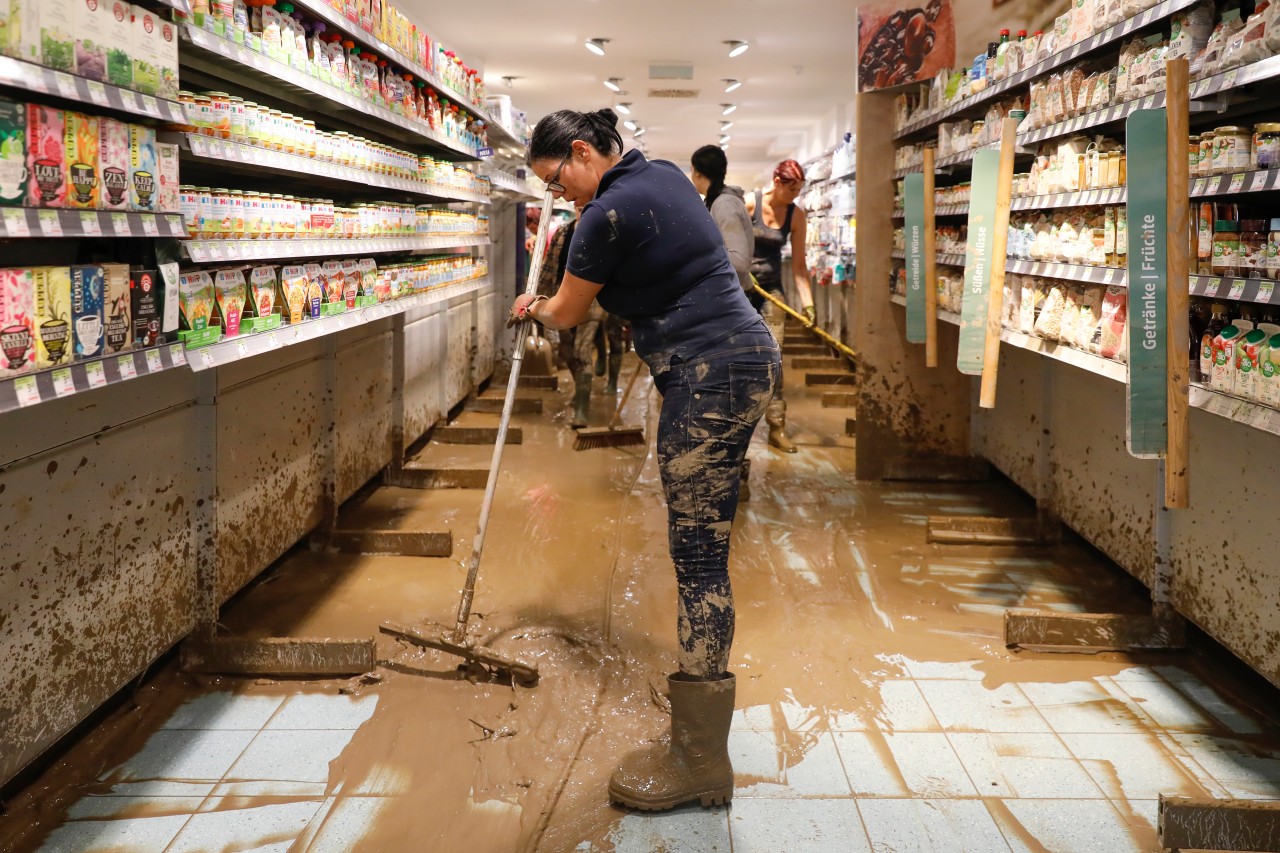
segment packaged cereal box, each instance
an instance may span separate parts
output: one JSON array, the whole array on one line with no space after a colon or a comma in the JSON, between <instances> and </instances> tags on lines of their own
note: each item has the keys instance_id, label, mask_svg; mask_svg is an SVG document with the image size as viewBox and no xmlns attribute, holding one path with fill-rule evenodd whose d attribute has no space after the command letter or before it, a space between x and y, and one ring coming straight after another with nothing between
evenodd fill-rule
<instances>
[{"instance_id":1,"label":"packaged cereal box","mask_svg":"<svg viewBox=\"0 0 1280 853\"><path fill-rule=\"evenodd\" d=\"M136 125L130 125L130 208L137 211L154 211L156 202L156 139L154 130Z\"/></svg>"},{"instance_id":2,"label":"packaged cereal box","mask_svg":"<svg viewBox=\"0 0 1280 853\"><path fill-rule=\"evenodd\" d=\"M108 0L76 0L76 12L74 22L76 73L91 80L106 81L106 57L108 36L108 20L110 14Z\"/></svg>"},{"instance_id":3,"label":"packaged cereal box","mask_svg":"<svg viewBox=\"0 0 1280 853\"><path fill-rule=\"evenodd\" d=\"M179 188L178 178L179 172L179 149L177 145L157 142L155 147L158 178L156 203L155 207L158 213L176 213L181 211L178 192Z\"/></svg>"},{"instance_id":4,"label":"packaged cereal box","mask_svg":"<svg viewBox=\"0 0 1280 853\"><path fill-rule=\"evenodd\" d=\"M274 312L276 296L278 286L277 275L277 268L269 266L254 267L250 272L249 291L249 298L246 305L246 313L258 317L266 317Z\"/></svg>"},{"instance_id":5,"label":"packaged cereal box","mask_svg":"<svg viewBox=\"0 0 1280 853\"><path fill-rule=\"evenodd\" d=\"M128 124L109 118L103 117L98 120L99 126L99 150L98 154L100 199L101 207L106 210L121 211L130 209L130 130Z\"/></svg>"},{"instance_id":6,"label":"packaged cereal box","mask_svg":"<svg viewBox=\"0 0 1280 853\"><path fill-rule=\"evenodd\" d=\"M31 3L31 11L39 15L40 25L40 61L44 66L68 72L75 72L75 35L77 24L77 5L84 0L40 0Z\"/></svg>"},{"instance_id":7,"label":"packaged cereal box","mask_svg":"<svg viewBox=\"0 0 1280 853\"><path fill-rule=\"evenodd\" d=\"M247 287L243 271L240 269L218 270L215 281L215 298L217 315L221 320L223 334L229 337L238 335L247 297Z\"/></svg>"},{"instance_id":8,"label":"packaged cereal box","mask_svg":"<svg viewBox=\"0 0 1280 853\"><path fill-rule=\"evenodd\" d=\"M71 268L71 311L73 330L74 356L76 360L88 359L101 354L103 346L104 312L104 271L100 265L76 265Z\"/></svg>"},{"instance_id":9,"label":"packaged cereal box","mask_svg":"<svg viewBox=\"0 0 1280 853\"><path fill-rule=\"evenodd\" d=\"M131 347L133 330L131 310L130 278L128 264L103 264L104 298L104 354L109 355L127 350Z\"/></svg>"},{"instance_id":10,"label":"packaged cereal box","mask_svg":"<svg viewBox=\"0 0 1280 853\"><path fill-rule=\"evenodd\" d=\"M0 377L17 375L33 369L36 358L35 319L34 294L31 269L0 269L0 356Z\"/></svg>"},{"instance_id":11,"label":"packaged cereal box","mask_svg":"<svg viewBox=\"0 0 1280 853\"><path fill-rule=\"evenodd\" d=\"M135 268L130 270L129 277L130 311L132 317L133 345L138 348L154 346L165 342L166 338L161 329L162 315L164 308L164 290L158 270Z\"/></svg>"},{"instance_id":12,"label":"packaged cereal box","mask_svg":"<svg viewBox=\"0 0 1280 853\"><path fill-rule=\"evenodd\" d=\"M27 143L28 175L27 206L60 208L65 205L66 185L64 119L63 111L30 103L27 107Z\"/></svg>"},{"instance_id":13,"label":"packaged cereal box","mask_svg":"<svg viewBox=\"0 0 1280 853\"><path fill-rule=\"evenodd\" d=\"M308 301L309 284L304 266L284 266L281 271L280 282L281 291L280 298L280 303L288 309L288 321L294 324L302 322L310 316Z\"/></svg>"},{"instance_id":14,"label":"packaged cereal box","mask_svg":"<svg viewBox=\"0 0 1280 853\"><path fill-rule=\"evenodd\" d=\"M64 116L64 136L66 171L66 207L80 209L98 209L100 201L100 191L98 179L99 163L99 118L68 111Z\"/></svg>"},{"instance_id":15,"label":"packaged cereal box","mask_svg":"<svg viewBox=\"0 0 1280 853\"><path fill-rule=\"evenodd\" d=\"M133 88L133 62L132 58L133 38L132 5L124 0L102 0L107 10L106 51L106 82L119 87Z\"/></svg>"},{"instance_id":16,"label":"packaged cereal box","mask_svg":"<svg viewBox=\"0 0 1280 853\"><path fill-rule=\"evenodd\" d=\"M356 308L356 301L360 291L362 279L362 275L359 262L352 259L341 261L344 275L344 296L348 309Z\"/></svg>"},{"instance_id":17,"label":"packaged cereal box","mask_svg":"<svg viewBox=\"0 0 1280 853\"><path fill-rule=\"evenodd\" d=\"M36 333L37 337L36 368L43 369L71 362L72 342L70 318L71 286L70 268L66 267L38 267L33 272Z\"/></svg>"},{"instance_id":18,"label":"packaged cereal box","mask_svg":"<svg viewBox=\"0 0 1280 853\"><path fill-rule=\"evenodd\" d=\"M179 300L180 322L182 329L199 331L208 327L214 315L215 291L213 278L208 272L193 272L181 275L179 287Z\"/></svg>"},{"instance_id":19,"label":"packaged cereal box","mask_svg":"<svg viewBox=\"0 0 1280 853\"><path fill-rule=\"evenodd\" d=\"M0 97L0 206L21 206L26 203L28 179L26 120L27 111L25 106ZM7 0L0 0L2 5Z\"/></svg>"},{"instance_id":20,"label":"packaged cereal box","mask_svg":"<svg viewBox=\"0 0 1280 853\"><path fill-rule=\"evenodd\" d=\"M156 14L140 6L132 5L131 12L133 27L130 56L132 60L133 88L145 94L157 95L159 83L159 70L157 64L159 50L155 43L160 37L158 29L160 19Z\"/></svg>"}]
</instances>

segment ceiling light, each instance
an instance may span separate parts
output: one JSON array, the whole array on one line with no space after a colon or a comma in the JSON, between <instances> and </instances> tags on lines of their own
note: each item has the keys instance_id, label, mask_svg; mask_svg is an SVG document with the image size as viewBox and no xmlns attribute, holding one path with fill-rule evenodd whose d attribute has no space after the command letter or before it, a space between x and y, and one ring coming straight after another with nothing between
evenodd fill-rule
<instances>
[{"instance_id":1,"label":"ceiling light","mask_svg":"<svg viewBox=\"0 0 1280 853\"><path fill-rule=\"evenodd\" d=\"M611 40L602 38L592 38L585 42L585 47L590 51L600 56L605 55L604 45Z\"/></svg>"},{"instance_id":2,"label":"ceiling light","mask_svg":"<svg viewBox=\"0 0 1280 853\"><path fill-rule=\"evenodd\" d=\"M738 40L731 40L723 42L730 47L729 54L730 58L739 56L747 50L749 46L747 42Z\"/></svg>"},{"instance_id":3,"label":"ceiling light","mask_svg":"<svg viewBox=\"0 0 1280 853\"><path fill-rule=\"evenodd\" d=\"M722 115L728 115L734 112L737 108L737 104L720 104L723 108Z\"/></svg>"},{"instance_id":4,"label":"ceiling light","mask_svg":"<svg viewBox=\"0 0 1280 853\"><path fill-rule=\"evenodd\" d=\"M728 131L733 125L733 121L722 121L720 127L721 132Z\"/></svg>"},{"instance_id":5,"label":"ceiling light","mask_svg":"<svg viewBox=\"0 0 1280 853\"><path fill-rule=\"evenodd\" d=\"M608 78L604 83L605 86L616 93L622 91L618 83L623 78Z\"/></svg>"},{"instance_id":6,"label":"ceiling light","mask_svg":"<svg viewBox=\"0 0 1280 853\"><path fill-rule=\"evenodd\" d=\"M631 115L630 103L623 103L619 103L615 106L618 112L624 115Z\"/></svg>"},{"instance_id":7,"label":"ceiling light","mask_svg":"<svg viewBox=\"0 0 1280 853\"><path fill-rule=\"evenodd\" d=\"M719 140L720 143L723 144L727 143L732 138L728 135L723 135Z\"/></svg>"},{"instance_id":8,"label":"ceiling light","mask_svg":"<svg viewBox=\"0 0 1280 853\"><path fill-rule=\"evenodd\" d=\"M633 120L628 120L623 123L625 127L629 130L635 131L637 129L637 125Z\"/></svg>"},{"instance_id":9,"label":"ceiling light","mask_svg":"<svg viewBox=\"0 0 1280 853\"><path fill-rule=\"evenodd\" d=\"M725 93L729 93L735 90L741 86L741 81L735 79L725 78L721 81L726 83Z\"/></svg>"},{"instance_id":10,"label":"ceiling light","mask_svg":"<svg viewBox=\"0 0 1280 853\"><path fill-rule=\"evenodd\" d=\"M634 135L636 137L640 137L646 132L646 128L640 127L635 130Z\"/></svg>"}]
</instances>

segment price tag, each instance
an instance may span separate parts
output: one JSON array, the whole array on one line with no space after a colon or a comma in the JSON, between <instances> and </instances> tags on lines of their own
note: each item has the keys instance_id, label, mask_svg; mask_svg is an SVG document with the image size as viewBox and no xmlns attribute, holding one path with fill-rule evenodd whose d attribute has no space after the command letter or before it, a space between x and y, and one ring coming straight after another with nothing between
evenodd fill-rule
<instances>
[{"instance_id":1,"label":"price tag","mask_svg":"<svg viewBox=\"0 0 1280 853\"><path fill-rule=\"evenodd\" d=\"M118 369L122 379L129 380L133 379L137 377L137 373L132 354L120 356L117 361Z\"/></svg>"},{"instance_id":2,"label":"price tag","mask_svg":"<svg viewBox=\"0 0 1280 853\"><path fill-rule=\"evenodd\" d=\"M58 94L65 98L75 100L79 100L80 96L76 86L75 79L68 75L61 73L54 73L54 79Z\"/></svg>"},{"instance_id":3,"label":"price tag","mask_svg":"<svg viewBox=\"0 0 1280 853\"><path fill-rule=\"evenodd\" d=\"M72 375L71 368L60 368L53 371L52 377L55 394L59 398L71 395L75 393L75 387Z\"/></svg>"},{"instance_id":4,"label":"price tag","mask_svg":"<svg viewBox=\"0 0 1280 853\"><path fill-rule=\"evenodd\" d=\"M154 217L149 215L143 215L142 220L143 229L145 234L150 237L155 237L159 236L159 231L158 226Z\"/></svg>"},{"instance_id":5,"label":"price tag","mask_svg":"<svg viewBox=\"0 0 1280 853\"><path fill-rule=\"evenodd\" d=\"M160 111L156 98L150 95L140 94L139 97L143 111L152 116L156 117L160 117Z\"/></svg>"},{"instance_id":6,"label":"price tag","mask_svg":"<svg viewBox=\"0 0 1280 853\"><path fill-rule=\"evenodd\" d=\"M200 351L202 365L207 368L214 364L214 359L212 353L208 348Z\"/></svg>"},{"instance_id":7,"label":"price tag","mask_svg":"<svg viewBox=\"0 0 1280 853\"><path fill-rule=\"evenodd\" d=\"M276 336L275 332L270 332L267 337L268 343L272 348L278 348L280 345Z\"/></svg>"},{"instance_id":8,"label":"price tag","mask_svg":"<svg viewBox=\"0 0 1280 853\"><path fill-rule=\"evenodd\" d=\"M63 237L63 232L61 224L58 214L59 211L43 209L38 212L38 218L42 234L46 237Z\"/></svg>"},{"instance_id":9,"label":"price tag","mask_svg":"<svg viewBox=\"0 0 1280 853\"><path fill-rule=\"evenodd\" d=\"M148 349L145 353L145 357L147 365L148 371L153 373L158 372L164 369L163 362L160 353L157 349Z\"/></svg>"},{"instance_id":10,"label":"price tag","mask_svg":"<svg viewBox=\"0 0 1280 853\"><path fill-rule=\"evenodd\" d=\"M1257 301L1262 302L1270 302L1274 289L1275 281L1268 280L1264 280L1260 283L1257 297Z\"/></svg>"},{"instance_id":11,"label":"price tag","mask_svg":"<svg viewBox=\"0 0 1280 853\"><path fill-rule=\"evenodd\" d=\"M85 372L90 388L96 388L105 386L107 382L103 365L101 361L93 361L85 365Z\"/></svg>"},{"instance_id":12,"label":"price tag","mask_svg":"<svg viewBox=\"0 0 1280 853\"><path fill-rule=\"evenodd\" d=\"M259 54L252 54L252 65L259 70L266 70L268 66L265 58Z\"/></svg>"},{"instance_id":13,"label":"price tag","mask_svg":"<svg viewBox=\"0 0 1280 853\"><path fill-rule=\"evenodd\" d=\"M1207 178L1197 178L1193 186L1192 194L1198 196L1202 195L1206 192Z\"/></svg>"},{"instance_id":14,"label":"price tag","mask_svg":"<svg viewBox=\"0 0 1280 853\"><path fill-rule=\"evenodd\" d=\"M223 247L220 243L217 242L209 244L209 257L214 261L223 261L225 258Z\"/></svg>"},{"instance_id":15,"label":"price tag","mask_svg":"<svg viewBox=\"0 0 1280 853\"><path fill-rule=\"evenodd\" d=\"M19 210L7 209L3 211L3 220L7 237L26 237L30 236L30 232L26 217L24 210Z\"/></svg>"},{"instance_id":16,"label":"price tag","mask_svg":"<svg viewBox=\"0 0 1280 853\"><path fill-rule=\"evenodd\" d=\"M13 383L19 407L24 407L40 403L41 399L35 376L19 376Z\"/></svg>"},{"instance_id":17,"label":"price tag","mask_svg":"<svg viewBox=\"0 0 1280 853\"><path fill-rule=\"evenodd\" d=\"M215 139L209 142L209 156L219 159L224 159L226 156L225 146L221 140Z\"/></svg>"},{"instance_id":18,"label":"price tag","mask_svg":"<svg viewBox=\"0 0 1280 853\"><path fill-rule=\"evenodd\" d=\"M82 230L84 235L88 237L97 237L102 236L102 232L99 219L97 213L88 211L83 211L80 215Z\"/></svg>"},{"instance_id":19,"label":"price tag","mask_svg":"<svg viewBox=\"0 0 1280 853\"><path fill-rule=\"evenodd\" d=\"M172 361L175 366L182 366L187 364L187 360L185 354L185 350L182 344L176 344L169 347L170 356Z\"/></svg>"},{"instance_id":20,"label":"price tag","mask_svg":"<svg viewBox=\"0 0 1280 853\"><path fill-rule=\"evenodd\" d=\"M1238 69L1231 69L1223 75L1221 88L1225 89L1234 87L1236 83Z\"/></svg>"},{"instance_id":21,"label":"price tag","mask_svg":"<svg viewBox=\"0 0 1280 853\"><path fill-rule=\"evenodd\" d=\"M1267 171L1258 171L1253 174L1250 185L1250 192L1256 192L1265 189L1271 173Z\"/></svg>"},{"instance_id":22,"label":"price tag","mask_svg":"<svg viewBox=\"0 0 1280 853\"><path fill-rule=\"evenodd\" d=\"M246 343L243 341L237 341L236 346L237 357L243 358L248 355L248 349Z\"/></svg>"},{"instance_id":23,"label":"price tag","mask_svg":"<svg viewBox=\"0 0 1280 853\"><path fill-rule=\"evenodd\" d=\"M127 214L122 212L112 212L111 217L112 229L115 235L119 237L126 237L131 236L131 230Z\"/></svg>"},{"instance_id":24,"label":"price tag","mask_svg":"<svg viewBox=\"0 0 1280 853\"><path fill-rule=\"evenodd\" d=\"M1243 173L1239 173L1231 175L1230 183L1227 192L1232 193L1239 193L1243 187L1245 176Z\"/></svg>"},{"instance_id":25,"label":"price tag","mask_svg":"<svg viewBox=\"0 0 1280 853\"><path fill-rule=\"evenodd\" d=\"M1247 282L1245 279L1233 279L1226 298L1233 300L1238 300L1244 292Z\"/></svg>"},{"instance_id":26,"label":"price tag","mask_svg":"<svg viewBox=\"0 0 1280 853\"><path fill-rule=\"evenodd\" d=\"M1218 290L1221 285L1223 279L1216 277L1208 278L1208 284L1205 286L1204 295L1212 295L1216 296Z\"/></svg>"},{"instance_id":27,"label":"price tag","mask_svg":"<svg viewBox=\"0 0 1280 853\"><path fill-rule=\"evenodd\" d=\"M100 82L96 81L88 81L87 85L90 98L94 104L104 107L109 107L109 102L107 92L104 85Z\"/></svg>"},{"instance_id":28,"label":"price tag","mask_svg":"<svg viewBox=\"0 0 1280 853\"><path fill-rule=\"evenodd\" d=\"M1103 284L1109 284L1113 283L1115 276L1116 268L1108 268L1105 273L1103 280Z\"/></svg>"}]
</instances>

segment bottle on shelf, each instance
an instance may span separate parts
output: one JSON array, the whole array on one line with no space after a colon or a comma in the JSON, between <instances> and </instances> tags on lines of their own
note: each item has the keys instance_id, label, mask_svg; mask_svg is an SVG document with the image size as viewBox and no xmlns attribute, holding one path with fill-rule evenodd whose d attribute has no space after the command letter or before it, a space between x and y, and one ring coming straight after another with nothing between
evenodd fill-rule
<instances>
[{"instance_id":1,"label":"bottle on shelf","mask_svg":"<svg viewBox=\"0 0 1280 853\"><path fill-rule=\"evenodd\" d=\"M1208 385L1212 382L1214 358L1214 345L1218 335L1228 324L1225 305L1215 303L1211 306L1210 317L1201 333L1200 344L1199 371L1200 382Z\"/></svg>"}]
</instances>

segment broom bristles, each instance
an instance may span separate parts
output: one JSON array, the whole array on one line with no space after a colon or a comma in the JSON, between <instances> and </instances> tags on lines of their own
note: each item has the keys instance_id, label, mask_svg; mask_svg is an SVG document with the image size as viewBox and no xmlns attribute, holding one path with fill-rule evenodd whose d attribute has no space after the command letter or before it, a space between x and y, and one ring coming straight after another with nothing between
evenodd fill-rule
<instances>
[{"instance_id":1,"label":"broom bristles","mask_svg":"<svg viewBox=\"0 0 1280 853\"><path fill-rule=\"evenodd\" d=\"M610 447L642 445L646 442L642 428L619 428L615 429L603 428L605 429L581 430L576 435L573 449L577 451Z\"/></svg>"}]
</instances>

